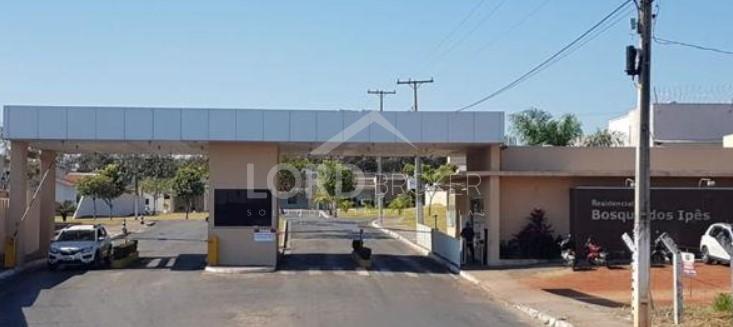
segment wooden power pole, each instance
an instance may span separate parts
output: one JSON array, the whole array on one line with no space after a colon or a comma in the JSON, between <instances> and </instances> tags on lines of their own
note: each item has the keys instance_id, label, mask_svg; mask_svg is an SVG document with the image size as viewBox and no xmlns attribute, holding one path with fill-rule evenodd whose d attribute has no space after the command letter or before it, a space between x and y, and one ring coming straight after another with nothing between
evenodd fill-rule
<instances>
[{"instance_id":1,"label":"wooden power pole","mask_svg":"<svg viewBox=\"0 0 733 327\"><path fill-rule=\"evenodd\" d=\"M414 164L415 194L416 221L421 224L424 224L423 209L421 194L421 184L422 167L420 155L416 155ZM398 78L397 85L409 85L413 90L413 111L418 112L418 99L417 90L422 84L433 83L434 81L432 78L428 80L413 80L409 79L406 81L400 81Z\"/></svg>"},{"instance_id":2,"label":"wooden power pole","mask_svg":"<svg viewBox=\"0 0 733 327\"><path fill-rule=\"evenodd\" d=\"M383 205L384 193L381 188L383 181L382 162L381 158L383 157L379 156L376 158L377 162L377 173L375 183L375 199L377 203L378 209L378 218L381 226L383 223ZM379 111L383 113L383 101L385 95L391 95L396 94L396 91L373 90L368 90L368 94L379 95Z\"/></svg>"}]
</instances>

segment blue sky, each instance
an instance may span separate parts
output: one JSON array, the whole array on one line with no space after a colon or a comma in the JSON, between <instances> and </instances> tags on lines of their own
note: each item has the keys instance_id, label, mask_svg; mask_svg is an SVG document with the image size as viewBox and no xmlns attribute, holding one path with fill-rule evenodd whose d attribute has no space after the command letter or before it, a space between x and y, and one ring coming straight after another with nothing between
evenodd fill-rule
<instances>
[{"instance_id":1,"label":"blue sky","mask_svg":"<svg viewBox=\"0 0 733 327\"><path fill-rule=\"evenodd\" d=\"M485 0L463 25L458 25L481 0L462 1L390 0L356 1L166 1L144 0L104 1L5 1L0 1L0 104L162 106L277 108L375 109L378 99L365 93L368 88L397 89L398 95L386 98L386 110L408 110L413 97L410 88L395 85L396 78L435 78L435 83L420 89L420 110L453 110L485 96L528 70L588 28L620 3L616 0ZM518 87L483 104L473 110L501 110L510 113L536 106L556 114L576 113L588 131L594 129L635 105L635 88L624 72L624 46L636 42L626 18L578 51ZM713 93L709 98L725 101L733 100L733 56L655 44L653 82L661 93L672 93L680 100L697 100L698 93ZM655 31L662 37L733 50L732 1L657 0L660 11Z\"/></svg>"}]
</instances>

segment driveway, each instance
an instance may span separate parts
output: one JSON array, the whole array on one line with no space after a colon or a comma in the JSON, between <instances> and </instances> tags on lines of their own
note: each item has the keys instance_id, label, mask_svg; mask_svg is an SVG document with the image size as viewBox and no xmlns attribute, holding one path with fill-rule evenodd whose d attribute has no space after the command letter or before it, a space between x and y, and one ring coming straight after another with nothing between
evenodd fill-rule
<instances>
[{"instance_id":1,"label":"driveway","mask_svg":"<svg viewBox=\"0 0 733 327\"><path fill-rule=\"evenodd\" d=\"M315 217L304 217L293 220L292 252L283 258L279 269L276 273L243 275L215 275L204 273L206 222L161 222L134 238L139 239L142 259L134 268L117 270L65 270L57 272L35 271L0 283L0 326L350 326L520 326L534 323L491 301L480 289L460 280L436 263L418 255L402 244L365 227L366 245L374 249L375 270L359 270L350 258L351 239L358 231L360 222L327 220Z\"/></svg>"}]
</instances>

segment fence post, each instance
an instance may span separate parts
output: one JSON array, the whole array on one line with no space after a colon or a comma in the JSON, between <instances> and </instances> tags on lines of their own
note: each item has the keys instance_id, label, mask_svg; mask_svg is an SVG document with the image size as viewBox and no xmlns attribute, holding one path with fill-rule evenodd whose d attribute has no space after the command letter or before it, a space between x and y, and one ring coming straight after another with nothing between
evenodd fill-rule
<instances>
[{"instance_id":1,"label":"fence post","mask_svg":"<svg viewBox=\"0 0 733 327\"><path fill-rule=\"evenodd\" d=\"M681 323L683 312L683 295L682 272L681 253L678 251L673 254L673 279L675 284L674 287L674 322L677 326Z\"/></svg>"}]
</instances>

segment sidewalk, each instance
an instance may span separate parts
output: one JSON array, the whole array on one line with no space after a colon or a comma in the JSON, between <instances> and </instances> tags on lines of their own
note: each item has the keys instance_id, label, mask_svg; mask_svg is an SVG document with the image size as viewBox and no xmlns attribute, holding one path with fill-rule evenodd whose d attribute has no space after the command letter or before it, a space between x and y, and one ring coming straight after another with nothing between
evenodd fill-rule
<instances>
[{"instance_id":1,"label":"sidewalk","mask_svg":"<svg viewBox=\"0 0 733 327\"><path fill-rule=\"evenodd\" d=\"M414 226L407 226L402 224L400 218L396 217L384 217L384 222L382 226L386 229L395 233L415 244L417 243L417 238L415 228Z\"/></svg>"},{"instance_id":2,"label":"sidewalk","mask_svg":"<svg viewBox=\"0 0 733 327\"><path fill-rule=\"evenodd\" d=\"M534 289L521 283L519 279L524 275L528 275L548 268L526 268L522 269L480 270L462 271L463 275L489 293L495 299L503 302L539 319L544 320L546 324L557 326L580 326L604 327L627 326L631 323L630 316L623 316L624 311L616 307L607 307L554 294L549 291L561 294L565 291L561 289L549 290ZM596 299L590 296L586 300L591 302Z\"/></svg>"}]
</instances>

